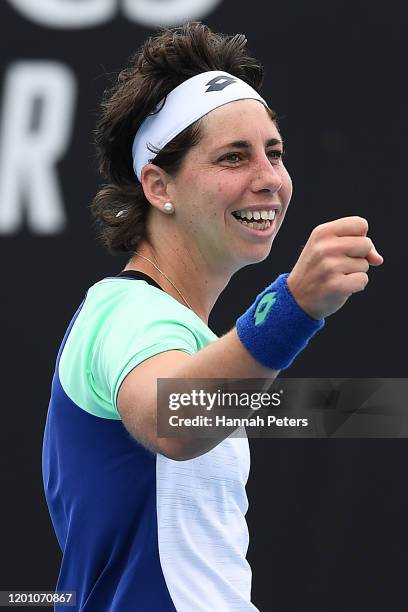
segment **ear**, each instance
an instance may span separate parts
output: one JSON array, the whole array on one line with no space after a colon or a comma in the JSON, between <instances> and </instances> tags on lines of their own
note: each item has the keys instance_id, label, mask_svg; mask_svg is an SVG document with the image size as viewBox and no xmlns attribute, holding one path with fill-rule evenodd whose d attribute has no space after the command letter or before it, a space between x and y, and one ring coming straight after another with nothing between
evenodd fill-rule
<instances>
[{"instance_id":1,"label":"ear","mask_svg":"<svg viewBox=\"0 0 408 612\"><path fill-rule=\"evenodd\" d=\"M141 181L144 193L151 205L161 210L162 210L165 203L169 201L168 186L170 181L170 177L163 169L156 165L150 163L143 167L141 175Z\"/></svg>"}]
</instances>

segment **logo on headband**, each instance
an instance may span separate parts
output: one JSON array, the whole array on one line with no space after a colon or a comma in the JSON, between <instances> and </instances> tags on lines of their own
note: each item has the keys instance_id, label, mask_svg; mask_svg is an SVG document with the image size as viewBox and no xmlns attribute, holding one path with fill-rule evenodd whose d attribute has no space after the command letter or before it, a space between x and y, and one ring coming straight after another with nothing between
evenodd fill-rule
<instances>
[{"instance_id":1,"label":"logo on headband","mask_svg":"<svg viewBox=\"0 0 408 612\"><path fill-rule=\"evenodd\" d=\"M216 91L220 91L224 89L229 85L237 81L237 79L227 75L223 76L218 76L209 81L206 85L208 86L205 93Z\"/></svg>"}]
</instances>

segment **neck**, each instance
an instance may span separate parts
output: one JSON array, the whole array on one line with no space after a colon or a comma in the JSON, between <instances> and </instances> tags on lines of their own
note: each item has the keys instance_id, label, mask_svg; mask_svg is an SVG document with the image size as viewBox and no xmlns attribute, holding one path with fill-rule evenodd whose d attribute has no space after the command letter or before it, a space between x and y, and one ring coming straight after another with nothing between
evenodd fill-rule
<instances>
[{"instance_id":1,"label":"neck","mask_svg":"<svg viewBox=\"0 0 408 612\"><path fill-rule=\"evenodd\" d=\"M130 259L125 269L130 270L137 270L145 273L158 283L167 293L184 305L191 308L207 325L210 313L219 296L229 281L229 277L218 273L212 272L200 262L198 257L194 258L191 253L171 243L171 240L166 240L164 245L160 240L160 246L144 240L140 243L137 253L143 257L136 255ZM154 265L144 258L149 259Z\"/></svg>"}]
</instances>

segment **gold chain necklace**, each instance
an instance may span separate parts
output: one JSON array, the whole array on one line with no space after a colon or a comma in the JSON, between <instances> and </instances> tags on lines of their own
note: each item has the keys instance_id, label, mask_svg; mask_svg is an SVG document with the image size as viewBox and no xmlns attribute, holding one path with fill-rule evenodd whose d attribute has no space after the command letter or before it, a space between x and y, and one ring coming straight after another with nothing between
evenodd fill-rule
<instances>
[{"instance_id":1,"label":"gold chain necklace","mask_svg":"<svg viewBox=\"0 0 408 612\"><path fill-rule=\"evenodd\" d=\"M165 273L161 270L159 268L155 263L146 257L138 253L135 253L135 255L145 260L151 264L172 286L177 292L183 300L190 310L191 309L193 312L193 309L189 303L183 295L175 285Z\"/></svg>"}]
</instances>

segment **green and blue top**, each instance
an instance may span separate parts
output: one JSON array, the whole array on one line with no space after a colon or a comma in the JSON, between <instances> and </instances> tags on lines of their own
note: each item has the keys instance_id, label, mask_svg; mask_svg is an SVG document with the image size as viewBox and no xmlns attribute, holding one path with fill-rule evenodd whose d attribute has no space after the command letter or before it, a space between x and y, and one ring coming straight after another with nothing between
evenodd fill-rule
<instances>
[{"instance_id":1,"label":"green and blue top","mask_svg":"<svg viewBox=\"0 0 408 612\"><path fill-rule=\"evenodd\" d=\"M131 437L123 425L117 406L118 391L123 380L132 369L148 358L168 350L178 350L193 354L215 340L216 336L195 313L161 290L153 280L139 272L126 272L116 277L103 279L90 288L69 325L58 354L53 380L43 446L43 474L46 497L57 538L63 554L57 589L77 591L77 610L89 612L140 610L144 612L224 612L253 612L257 610L250 602L251 574L246 558L248 533L244 516L247 509L245 486L249 471L249 451L247 438L229 437L212 450L197 458L180 462L152 453Z\"/></svg>"}]
</instances>

